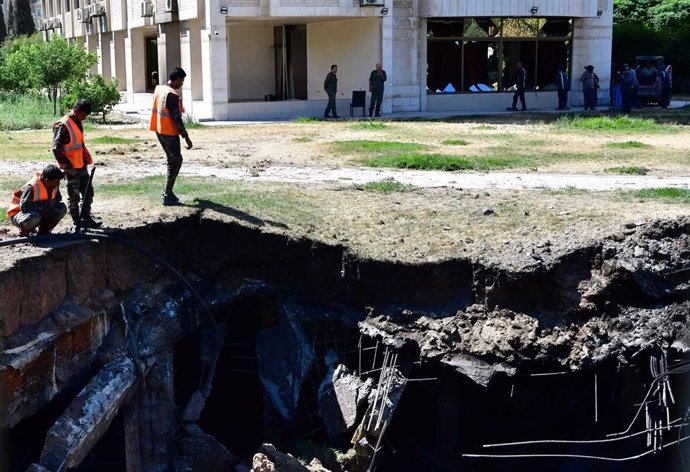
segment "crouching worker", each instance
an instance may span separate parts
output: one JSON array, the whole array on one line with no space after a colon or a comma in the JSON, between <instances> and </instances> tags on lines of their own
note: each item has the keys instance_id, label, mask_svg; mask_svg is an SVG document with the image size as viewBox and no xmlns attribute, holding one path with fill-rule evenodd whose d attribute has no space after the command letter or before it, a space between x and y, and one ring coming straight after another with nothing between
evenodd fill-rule
<instances>
[{"instance_id":1,"label":"crouching worker","mask_svg":"<svg viewBox=\"0 0 690 472\"><path fill-rule=\"evenodd\" d=\"M69 212L75 225L79 225L80 209L80 199L82 204L81 213L81 227L88 228L99 228L103 223L94 220L91 215L91 208L94 196L93 187L88 185L89 179L88 164L92 164L92 158L84 142L84 136L82 123L91 112L91 106L88 100L80 99L75 102L72 111L60 120L53 124L53 139L52 150L60 168L64 170L66 174Z\"/></svg>"},{"instance_id":2,"label":"crouching worker","mask_svg":"<svg viewBox=\"0 0 690 472\"><path fill-rule=\"evenodd\" d=\"M12 224L20 229L19 236L26 237L38 227L38 235L48 234L66 214L67 208L62 200L59 188L60 182L64 175L62 171L54 165L48 165L30 181L15 192L7 214Z\"/></svg>"}]
</instances>

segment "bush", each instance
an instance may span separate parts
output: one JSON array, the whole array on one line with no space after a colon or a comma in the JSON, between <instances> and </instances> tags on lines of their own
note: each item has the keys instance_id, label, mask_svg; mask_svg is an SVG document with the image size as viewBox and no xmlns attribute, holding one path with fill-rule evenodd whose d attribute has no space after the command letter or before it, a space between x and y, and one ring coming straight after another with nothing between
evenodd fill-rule
<instances>
[{"instance_id":1,"label":"bush","mask_svg":"<svg viewBox=\"0 0 690 472\"><path fill-rule=\"evenodd\" d=\"M96 74L91 76L85 81L79 81L73 84L70 93L64 96L61 102L63 110L70 110L77 99L84 99L89 100L94 114L98 113L102 113L103 122L105 122L106 116L120 100L120 94L117 88L117 79L113 78L110 83L106 83L102 75Z\"/></svg>"}]
</instances>

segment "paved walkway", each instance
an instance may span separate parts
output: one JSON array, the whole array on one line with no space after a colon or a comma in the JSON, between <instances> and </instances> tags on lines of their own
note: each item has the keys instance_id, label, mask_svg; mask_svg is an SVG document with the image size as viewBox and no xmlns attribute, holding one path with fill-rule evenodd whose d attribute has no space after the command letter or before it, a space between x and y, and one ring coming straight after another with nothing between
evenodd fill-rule
<instances>
[{"instance_id":1,"label":"paved walkway","mask_svg":"<svg viewBox=\"0 0 690 472\"><path fill-rule=\"evenodd\" d=\"M436 171L390 170L351 168L285 167L274 166L258 171L245 168L223 169L207 167L183 167L182 173L187 175L210 176L229 180L279 182L306 184L360 184L385 180L392 180L420 187L448 187L468 189L566 189L570 188L595 191L618 190L635 190L649 188L670 187L690 189L690 177L623 176L619 175L591 175L495 172L487 173L475 173Z\"/></svg>"}]
</instances>

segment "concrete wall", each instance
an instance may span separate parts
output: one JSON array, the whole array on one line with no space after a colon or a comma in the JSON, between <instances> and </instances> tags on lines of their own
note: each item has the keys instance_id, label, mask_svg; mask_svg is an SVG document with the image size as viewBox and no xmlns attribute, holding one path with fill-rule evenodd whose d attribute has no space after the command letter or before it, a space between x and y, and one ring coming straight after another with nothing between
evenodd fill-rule
<instances>
[{"instance_id":1,"label":"concrete wall","mask_svg":"<svg viewBox=\"0 0 690 472\"><path fill-rule=\"evenodd\" d=\"M264 95L275 93L275 76L273 39L273 25L255 24L237 26L233 25L228 27L228 53L229 69L228 80L230 99L252 99L263 100Z\"/></svg>"},{"instance_id":2,"label":"concrete wall","mask_svg":"<svg viewBox=\"0 0 690 472\"><path fill-rule=\"evenodd\" d=\"M582 90L582 84L579 79L584 71L584 67L591 64L595 67L595 72L600 80L600 88L598 94L599 105L608 105L610 93L612 33L613 0L604 0L600 3L605 9L601 17L574 19L573 50L571 74L571 90L577 93L573 93L573 105L578 106L584 106L584 100Z\"/></svg>"},{"instance_id":3,"label":"concrete wall","mask_svg":"<svg viewBox=\"0 0 690 472\"><path fill-rule=\"evenodd\" d=\"M325 108L326 93L323 89L323 82L333 63L339 65L337 98L351 99L353 90L367 90L369 74L374 68L376 63L381 61L380 54L380 20L376 18L360 19L307 24L308 86L308 100L314 100L323 99Z\"/></svg>"},{"instance_id":4,"label":"concrete wall","mask_svg":"<svg viewBox=\"0 0 690 472\"><path fill-rule=\"evenodd\" d=\"M432 94L426 96L427 111L471 111L475 110L479 111L504 110L512 104L512 99L513 93L466 93L464 94ZM525 93L525 97L527 108L531 110L538 109L555 109L558 105L557 92L528 92ZM569 96L569 100L574 97Z\"/></svg>"}]
</instances>

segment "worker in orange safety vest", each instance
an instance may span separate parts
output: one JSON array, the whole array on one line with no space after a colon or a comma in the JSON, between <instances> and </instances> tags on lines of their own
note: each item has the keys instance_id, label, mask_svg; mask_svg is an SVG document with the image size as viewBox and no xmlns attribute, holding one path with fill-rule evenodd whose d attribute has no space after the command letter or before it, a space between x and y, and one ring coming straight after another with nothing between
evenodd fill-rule
<instances>
[{"instance_id":1,"label":"worker in orange safety vest","mask_svg":"<svg viewBox=\"0 0 690 472\"><path fill-rule=\"evenodd\" d=\"M162 196L162 205L180 205L179 199L173 192L173 188L181 167L183 160L181 153L180 136L185 139L187 149L191 149L193 145L185 127L182 116L185 110L178 91L183 85L186 75L185 71L179 67L175 67L170 72L169 79L166 84L156 86L154 93L154 98L150 123L150 130L155 131L158 139L167 157L167 170L165 190Z\"/></svg>"},{"instance_id":2,"label":"worker in orange safety vest","mask_svg":"<svg viewBox=\"0 0 690 472\"><path fill-rule=\"evenodd\" d=\"M53 141L52 150L60 168L65 171L67 183L68 201L68 209L75 225L79 224L80 209L79 205L82 198L81 227L88 228L100 227L102 223L94 220L91 214L91 208L94 196L93 187L89 185L88 165L93 163L91 156L85 145L83 127L82 123L91 112L91 106L88 100L78 99L69 114L53 124Z\"/></svg>"},{"instance_id":3,"label":"worker in orange safety vest","mask_svg":"<svg viewBox=\"0 0 690 472\"><path fill-rule=\"evenodd\" d=\"M38 234L48 234L67 213L67 207L61 200L61 195L59 189L60 182L64 175L62 171L56 166L51 164L45 167L41 173L36 173L35 177L19 189L15 191L7 213L7 216L12 224L20 229L19 236L24 237L29 235L38 227Z\"/></svg>"}]
</instances>

